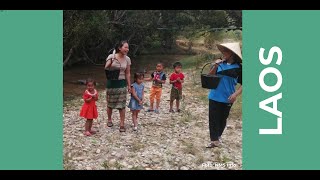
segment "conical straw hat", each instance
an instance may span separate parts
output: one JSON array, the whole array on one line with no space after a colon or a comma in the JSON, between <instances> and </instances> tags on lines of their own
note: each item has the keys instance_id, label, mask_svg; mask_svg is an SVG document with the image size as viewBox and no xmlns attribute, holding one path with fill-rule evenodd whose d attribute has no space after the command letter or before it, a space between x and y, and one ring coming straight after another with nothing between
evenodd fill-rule
<instances>
[{"instance_id":1,"label":"conical straw hat","mask_svg":"<svg viewBox=\"0 0 320 180\"><path fill-rule=\"evenodd\" d=\"M226 48L228 49L237 55L241 60L242 63L242 55L240 47L240 45L237 41L236 43L229 43L217 44L218 49L221 51L222 51L221 48Z\"/></svg>"}]
</instances>

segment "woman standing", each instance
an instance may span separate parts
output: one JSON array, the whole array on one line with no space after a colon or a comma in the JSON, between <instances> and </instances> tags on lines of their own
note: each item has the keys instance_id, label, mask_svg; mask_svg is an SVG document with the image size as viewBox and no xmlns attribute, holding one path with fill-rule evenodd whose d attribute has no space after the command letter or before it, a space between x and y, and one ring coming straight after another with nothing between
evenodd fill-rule
<instances>
[{"instance_id":1,"label":"woman standing","mask_svg":"<svg viewBox=\"0 0 320 180\"><path fill-rule=\"evenodd\" d=\"M242 93L242 67L240 63L242 63L242 57L239 43L226 43L216 45L223 55L225 59L221 60L217 60L214 64L209 74L215 74L222 75L220 82L216 89L212 89L209 94L209 127L211 143L209 144L208 148L219 147L221 140L221 136L226 126L226 122L229 115L230 110L237 97ZM241 86L236 90L237 83Z\"/></svg>"},{"instance_id":2,"label":"woman standing","mask_svg":"<svg viewBox=\"0 0 320 180\"><path fill-rule=\"evenodd\" d=\"M129 46L127 41L121 41L116 45L115 50L115 54L110 54L106 60L105 68L111 68L120 69L119 77L116 79L107 79L106 85L107 109L108 119L107 126L112 127L113 125L111 117L112 117L112 109L118 109L120 114L120 132L125 132L124 122L125 118L125 112L127 92L131 92L130 79L130 71L131 61L127 54L129 50Z\"/></svg>"}]
</instances>

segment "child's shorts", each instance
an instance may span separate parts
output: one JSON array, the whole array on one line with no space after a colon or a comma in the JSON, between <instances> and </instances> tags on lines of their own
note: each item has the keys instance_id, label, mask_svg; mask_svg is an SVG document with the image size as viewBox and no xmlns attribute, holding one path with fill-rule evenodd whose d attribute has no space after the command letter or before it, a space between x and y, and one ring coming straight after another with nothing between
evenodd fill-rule
<instances>
[{"instance_id":1,"label":"child's shorts","mask_svg":"<svg viewBox=\"0 0 320 180\"><path fill-rule=\"evenodd\" d=\"M182 98L182 89L178 89L174 87L172 87L170 95L170 100L176 100L174 99L178 100L181 100Z\"/></svg>"},{"instance_id":2,"label":"child's shorts","mask_svg":"<svg viewBox=\"0 0 320 180\"><path fill-rule=\"evenodd\" d=\"M157 101L161 101L160 100L162 92L162 88L161 87L157 87L153 86L151 87L150 96L150 100L153 101L154 99L154 97Z\"/></svg>"}]
</instances>

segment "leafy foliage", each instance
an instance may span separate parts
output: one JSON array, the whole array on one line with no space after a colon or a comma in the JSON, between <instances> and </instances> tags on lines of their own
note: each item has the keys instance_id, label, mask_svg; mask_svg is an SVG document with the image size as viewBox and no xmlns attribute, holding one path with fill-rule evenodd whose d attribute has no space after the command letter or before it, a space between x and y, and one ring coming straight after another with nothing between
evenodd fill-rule
<instances>
[{"instance_id":1,"label":"leafy foliage","mask_svg":"<svg viewBox=\"0 0 320 180\"><path fill-rule=\"evenodd\" d=\"M80 61L84 61L88 63L98 64L104 62L105 58L116 42L122 40L128 40L130 45L130 56L136 56L144 49L153 48L172 49L175 44L175 40L178 35L182 35L188 38L204 35L210 28L222 28L241 25L242 14L237 11L209 10L98 10L66 10L63 17L64 29L64 34L63 38L64 46L64 65L71 65Z\"/></svg>"}]
</instances>

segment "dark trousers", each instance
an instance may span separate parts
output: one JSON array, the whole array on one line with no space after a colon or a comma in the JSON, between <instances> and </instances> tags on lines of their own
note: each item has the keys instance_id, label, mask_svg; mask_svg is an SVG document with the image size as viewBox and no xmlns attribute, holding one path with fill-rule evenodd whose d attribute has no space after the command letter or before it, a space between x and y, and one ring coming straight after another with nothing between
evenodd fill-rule
<instances>
[{"instance_id":1,"label":"dark trousers","mask_svg":"<svg viewBox=\"0 0 320 180\"><path fill-rule=\"evenodd\" d=\"M229 114L232 104L228 103L223 103L212 100L209 100L209 123L210 137L211 141L217 141L222 134L226 126L226 122L229 115Z\"/></svg>"}]
</instances>

